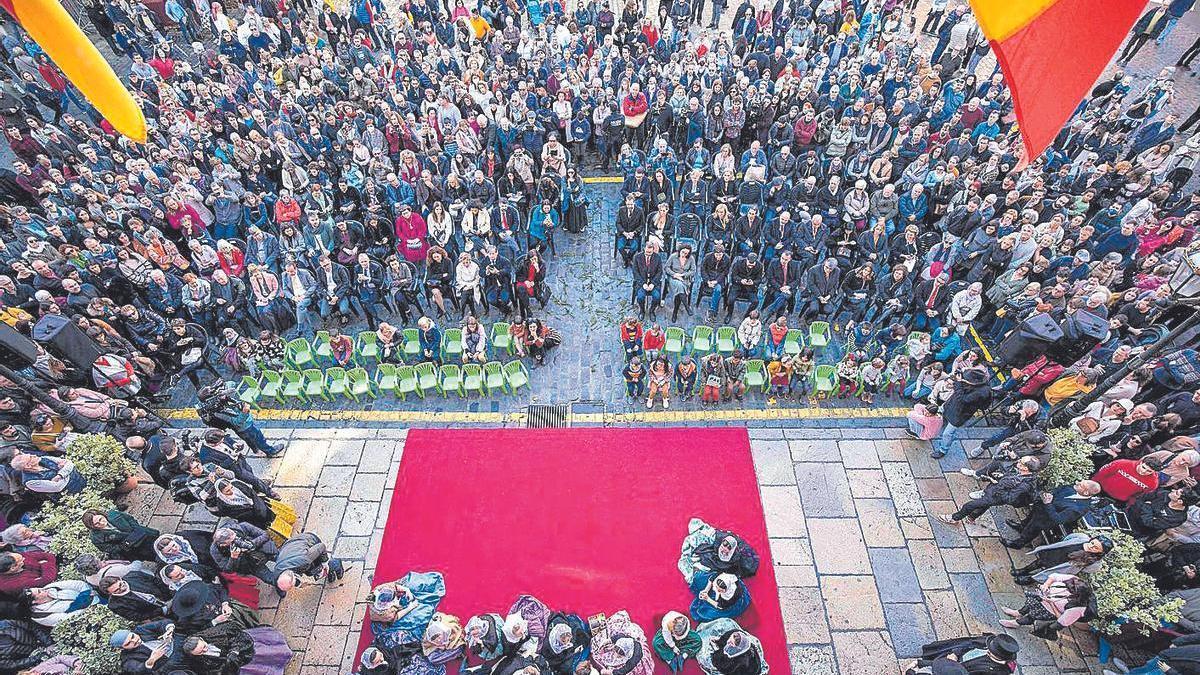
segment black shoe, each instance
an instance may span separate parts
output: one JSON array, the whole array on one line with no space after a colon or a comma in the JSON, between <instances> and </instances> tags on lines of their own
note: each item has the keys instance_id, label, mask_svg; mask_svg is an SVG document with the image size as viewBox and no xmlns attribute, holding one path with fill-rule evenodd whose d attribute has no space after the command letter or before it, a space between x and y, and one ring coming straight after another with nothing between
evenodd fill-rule
<instances>
[{"instance_id":1,"label":"black shoe","mask_svg":"<svg viewBox=\"0 0 1200 675\"><path fill-rule=\"evenodd\" d=\"M1019 530L1022 529L1022 522L1012 519L1006 519L1005 524L1009 527L1015 530Z\"/></svg>"},{"instance_id":2,"label":"black shoe","mask_svg":"<svg viewBox=\"0 0 1200 675\"><path fill-rule=\"evenodd\" d=\"M1019 585L1024 586L1032 586L1038 584L1032 577L1025 575L1019 575L1014 577L1014 582Z\"/></svg>"},{"instance_id":3,"label":"black shoe","mask_svg":"<svg viewBox=\"0 0 1200 675\"><path fill-rule=\"evenodd\" d=\"M1020 550L1025 548L1026 544L1023 542L1015 540L1012 540L1001 537L1000 540L1003 545L1008 548ZM1014 571L1015 574L1015 568Z\"/></svg>"},{"instance_id":4,"label":"black shoe","mask_svg":"<svg viewBox=\"0 0 1200 675\"><path fill-rule=\"evenodd\" d=\"M930 453L930 457L936 459L940 459L946 456L946 452L936 451L936 450Z\"/></svg>"},{"instance_id":5,"label":"black shoe","mask_svg":"<svg viewBox=\"0 0 1200 675\"><path fill-rule=\"evenodd\" d=\"M331 559L328 565L330 577L335 581L339 581L345 576L345 565L340 559Z\"/></svg>"}]
</instances>

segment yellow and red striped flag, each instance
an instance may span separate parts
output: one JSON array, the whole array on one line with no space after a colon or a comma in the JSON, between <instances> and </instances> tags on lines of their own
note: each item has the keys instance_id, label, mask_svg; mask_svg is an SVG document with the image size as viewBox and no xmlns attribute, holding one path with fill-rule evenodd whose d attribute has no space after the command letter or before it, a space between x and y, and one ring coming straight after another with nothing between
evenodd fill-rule
<instances>
[{"instance_id":1,"label":"yellow and red striped flag","mask_svg":"<svg viewBox=\"0 0 1200 675\"><path fill-rule=\"evenodd\" d=\"M1019 128L1029 160L1038 157L1051 143L1103 71L1147 4L1147 0L970 0L974 13L1000 64L1014 101Z\"/></svg>"}]
</instances>

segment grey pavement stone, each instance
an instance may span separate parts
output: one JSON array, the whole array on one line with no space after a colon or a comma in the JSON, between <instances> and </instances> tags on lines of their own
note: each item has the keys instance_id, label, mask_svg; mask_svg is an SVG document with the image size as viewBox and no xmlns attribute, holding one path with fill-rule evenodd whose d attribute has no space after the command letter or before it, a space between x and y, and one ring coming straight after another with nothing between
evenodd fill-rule
<instances>
[{"instance_id":1,"label":"grey pavement stone","mask_svg":"<svg viewBox=\"0 0 1200 675\"><path fill-rule=\"evenodd\" d=\"M927 504L930 514L929 521L938 545L944 548L961 547L970 547L970 541L963 526L944 523L937 516L943 513L947 514L952 513L956 510L952 502L931 502Z\"/></svg>"},{"instance_id":2,"label":"grey pavement stone","mask_svg":"<svg viewBox=\"0 0 1200 675\"><path fill-rule=\"evenodd\" d=\"M928 590L924 592L925 603L932 621L934 631L938 639L949 639L962 636L967 634L967 629L957 597L953 590Z\"/></svg>"},{"instance_id":3,"label":"grey pavement stone","mask_svg":"<svg viewBox=\"0 0 1200 675\"><path fill-rule=\"evenodd\" d=\"M922 646L938 639L933 627L928 608L921 602L909 603L885 603L883 609L888 630L897 657L914 658L920 656Z\"/></svg>"},{"instance_id":4,"label":"grey pavement stone","mask_svg":"<svg viewBox=\"0 0 1200 675\"><path fill-rule=\"evenodd\" d=\"M808 539L796 538L770 538L770 546L773 560L777 566L787 566L791 565L812 566L814 562L813 557Z\"/></svg>"},{"instance_id":5,"label":"grey pavement stone","mask_svg":"<svg viewBox=\"0 0 1200 675\"><path fill-rule=\"evenodd\" d=\"M951 574L951 584L960 604L967 627L971 633L992 632L1002 632L996 607L982 574L974 573Z\"/></svg>"},{"instance_id":6,"label":"grey pavement stone","mask_svg":"<svg viewBox=\"0 0 1200 675\"><path fill-rule=\"evenodd\" d=\"M922 588L907 548L874 548L868 550L874 576L879 580L879 593L883 603L918 603L923 602Z\"/></svg>"},{"instance_id":7,"label":"grey pavement stone","mask_svg":"<svg viewBox=\"0 0 1200 675\"><path fill-rule=\"evenodd\" d=\"M870 576L844 576L822 575L819 580L823 600L831 631L878 629L886 628L882 606L874 577Z\"/></svg>"},{"instance_id":8,"label":"grey pavement stone","mask_svg":"<svg viewBox=\"0 0 1200 675\"><path fill-rule=\"evenodd\" d=\"M781 587L810 587L818 585L815 567L811 565L776 565L774 569L777 586Z\"/></svg>"},{"instance_id":9,"label":"grey pavement stone","mask_svg":"<svg viewBox=\"0 0 1200 675\"><path fill-rule=\"evenodd\" d=\"M909 465L901 462L884 462L882 468L898 516L920 516L925 515L926 509L918 491L913 473Z\"/></svg>"},{"instance_id":10,"label":"grey pavement stone","mask_svg":"<svg viewBox=\"0 0 1200 675\"><path fill-rule=\"evenodd\" d=\"M874 441L866 440L843 440L838 443L839 452L844 466L848 469L871 469L880 467L880 459L877 453Z\"/></svg>"},{"instance_id":11,"label":"grey pavement stone","mask_svg":"<svg viewBox=\"0 0 1200 675\"><path fill-rule=\"evenodd\" d=\"M905 543L904 535L901 529L891 502L885 499L860 499L855 502L865 542L868 547L902 547Z\"/></svg>"},{"instance_id":12,"label":"grey pavement stone","mask_svg":"<svg viewBox=\"0 0 1200 675\"><path fill-rule=\"evenodd\" d=\"M769 535L773 537L792 538L808 537L803 508L796 488L791 486L768 486L759 488Z\"/></svg>"},{"instance_id":13,"label":"grey pavement stone","mask_svg":"<svg viewBox=\"0 0 1200 675\"><path fill-rule=\"evenodd\" d=\"M890 495L885 476L882 469L848 469L846 473L853 498L877 498L888 499Z\"/></svg>"},{"instance_id":14,"label":"grey pavement stone","mask_svg":"<svg viewBox=\"0 0 1200 675\"><path fill-rule=\"evenodd\" d=\"M842 432L837 429L794 428L784 429L784 437L789 440L817 440L833 438L833 439L840 438Z\"/></svg>"},{"instance_id":15,"label":"grey pavement stone","mask_svg":"<svg viewBox=\"0 0 1200 675\"><path fill-rule=\"evenodd\" d=\"M859 439L882 440L886 438L885 431L881 428L854 427L856 428L843 428L841 437L844 439Z\"/></svg>"},{"instance_id":16,"label":"grey pavement stone","mask_svg":"<svg viewBox=\"0 0 1200 675\"><path fill-rule=\"evenodd\" d=\"M814 463L795 463L795 475L805 513L809 517L855 517L854 504L845 471L840 464Z\"/></svg>"},{"instance_id":17,"label":"grey pavement stone","mask_svg":"<svg viewBox=\"0 0 1200 675\"><path fill-rule=\"evenodd\" d=\"M367 442L364 438L355 440L338 440L330 442L327 452L326 464L335 465L356 466L360 461L362 454Z\"/></svg>"},{"instance_id":18,"label":"grey pavement stone","mask_svg":"<svg viewBox=\"0 0 1200 675\"><path fill-rule=\"evenodd\" d=\"M879 631L852 631L848 632L833 632L832 637L840 673L854 673L889 674L898 672L896 656L887 633Z\"/></svg>"},{"instance_id":19,"label":"grey pavement stone","mask_svg":"<svg viewBox=\"0 0 1200 675\"><path fill-rule=\"evenodd\" d=\"M386 478L386 474L372 474L362 473L354 477L349 496L352 501L365 501L382 503Z\"/></svg>"},{"instance_id":20,"label":"grey pavement stone","mask_svg":"<svg viewBox=\"0 0 1200 675\"><path fill-rule=\"evenodd\" d=\"M871 573L870 562L857 519L825 519L809 518L808 523L814 560L819 574L839 574L850 575Z\"/></svg>"},{"instance_id":21,"label":"grey pavement stone","mask_svg":"<svg viewBox=\"0 0 1200 675\"><path fill-rule=\"evenodd\" d=\"M939 550L935 542L928 540L909 540L907 547L921 588L925 590L951 588L950 577L945 571Z\"/></svg>"},{"instance_id":22,"label":"grey pavement stone","mask_svg":"<svg viewBox=\"0 0 1200 675\"><path fill-rule=\"evenodd\" d=\"M832 646L789 645L789 652L792 675L834 675L838 672L833 652Z\"/></svg>"},{"instance_id":23,"label":"grey pavement stone","mask_svg":"<svg viewBox=\"0 0 1200 675\"><path fill-rule=\"evenodd\" d=\"M754 461L756 472L760 485L796 485L796 479L792 463L792 456L787 442L782 440L751 440L751 451Z\"/></svg>"},{"instance_id":24,"label":"grey pavement stone","mask_svg":"<svg viewBox=\"0 0 1200 675\"><path fill-rule=\"evenodd\" d=\"M919 540L928 539L932 540L934 537L931 525L927 516L915 516L911 517L899 517L902 532L907 540Z\"/></svg>"},{"instance_id":25,"label":"grey pavement stone","mask_svg":"<svg viewBox=\"0 0 1200 675\"><path fill-rule=\"evenodd\" d=\"M322 471L316 486L316 496L348 496L353 482L356 471L354 466L326 466Z\"/></svg>"},{"instance_id":26,"label":"grey pavement stone","mask_svg":"<svg viewBox=\"0 0 1200 675\"><path fill-rule=\"evenodd\" d=\"M779 589L781 609L783 617L786 637L789 644L829 644L830 634L820 588L786 587Z\"/></svg>"},{"instance_id":27,"label":"grey pavement stone","mask_svg":"<svg viewBox=\"0 0 1200 675\"><path fill-rule=\"evenodd\" d=\"M814 462L821 463L842 461L836 440L824 439L800 440L789 440L788 444L791 451L793 462Z\"/></svg>"},{"instance_id":28,"label":"grey pavement stone","mask_svg":"<svg viewBox=\"0 0 1200 675\"><path fill-rule=\"evenodd\" d=\"M777 428L752 428L748 430L750 440L772 440L776 439L781 440L784 438L782 429Z\"/></svg>"}]
</instances>

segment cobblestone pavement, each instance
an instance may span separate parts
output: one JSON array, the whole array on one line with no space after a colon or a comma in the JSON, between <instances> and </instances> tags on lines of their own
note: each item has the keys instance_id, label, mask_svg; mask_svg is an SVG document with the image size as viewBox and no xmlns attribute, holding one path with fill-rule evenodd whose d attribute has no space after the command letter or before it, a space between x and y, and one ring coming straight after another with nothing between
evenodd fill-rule
<instances>
[{"instance_id":1,"label":"cobblestone pavement","mask_svg":"<svg viewBox=\"0 0 1200 675\"><path fill-rule=\"evenodd\" d=\"M929 459L927 443L909 440L900 428L858 427L848 424L823 428L768 427L749 430L771 544L794 675L838 674L879 675L898 673L925 642L981 631L999 631L997 606L1020 606L1022 589L1014 584L1007 570L1014 560L998 539L989 515L966 531L945 526L932 516L955 508L976 485L956 471L967 463L961 446L941 461ZM268 438L289 440L286 453L280 458L251 460L258 472L273 480L284 500L296 507L303 529L317 533L339 556L356 562L341 586L294 590L281 604L272 590L262 592L263 618L280 628L297 654L288 672L295 675L340 675L349 674L370 586L407 432L404 428L269 429ZM1052 644L1014 631L1021 644L1022 674L1099 673L1094 636L1074 629ZM131 512L168 532L180 527L212 527L212 517L196 506L184 510L150 483L132 493ZM985 431L970 428L966 445L977 445Z\"/></svg>"}]
</instances>

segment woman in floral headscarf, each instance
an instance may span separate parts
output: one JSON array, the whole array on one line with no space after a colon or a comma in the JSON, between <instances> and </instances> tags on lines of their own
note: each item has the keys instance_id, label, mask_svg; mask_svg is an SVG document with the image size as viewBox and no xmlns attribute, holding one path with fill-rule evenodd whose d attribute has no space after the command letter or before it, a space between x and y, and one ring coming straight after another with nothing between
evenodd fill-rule
<instances>
[{"instance_id":1,"label":"woman in floral headscarf","mask_svg":"<svg viewBox=\"0 0 1200 675\"><path fill-rule=\"evenodd\" d=\"M644 633L640 626L632 622L627 611L621 610L606 619L603 627L593 632L591 643L592 660L603 671L611 671L612 675L652 675L654 668L654 662Z\"/></svg>"}]
</instances>

